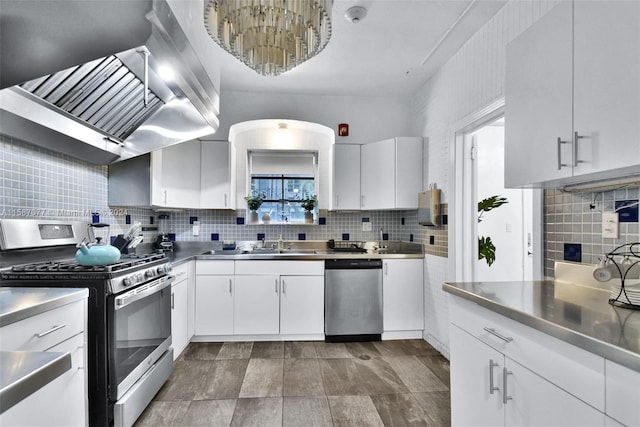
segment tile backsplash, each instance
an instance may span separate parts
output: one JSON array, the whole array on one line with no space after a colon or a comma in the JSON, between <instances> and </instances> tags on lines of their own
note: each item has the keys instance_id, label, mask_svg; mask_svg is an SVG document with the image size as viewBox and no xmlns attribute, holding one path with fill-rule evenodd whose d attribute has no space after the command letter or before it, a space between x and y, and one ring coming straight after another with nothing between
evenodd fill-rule
<instances>
[{"instance_id":1,"label":"tile backsplash","mask_svg":"<svg viewBox=\"0 0 640 427\"><path fill-rule=\"evenodd\" d=\"M640 188L636 186L621 188L616 190L600 192L567 193L555 189L545 190L544 201L544 218L545 228L544 232L545 250L545 275L553 277L554 261L559 260L567 260L593 264L597 263L603 255L624 244L640 242L640 233L636 206L625 209L624 206L635 204L639 200ZM620 219L619 228L619 237L615 239L603 237L602 216L603 212L611 212L618 209Z\"/></svg>"},{"instance_id":2,"label":"tile backsplash","mask_svg":"<svg viewBox=\"0 0 640 427\"><path fill-rule=\"evenodd\" d=\"M19 218L70 219L92 221L93 214L98 213L100 221L111 224L110 234L115 235L126 230L132 222L140 222L144 225L156 225L159 213L147 208L107 206L108 180L108 170L106 166L94 165L40 148L0 134L0 218ZM176 241L211 241L214 236L220 240L257 240L260 233L268 240L276 240L281 233L287 240L298 240L301 235L307 240L341 239L343 234L348 234L350 240L378 240L380 227L390 240L411 240L428 243L425 227L417 226L417 211L321 212L322 225L254 225L238 224L238 218L244 218L244 211L186 210L177 212L168 212L169 232L175 234ZM157 234L156 229L143 232L145 241L151 242ZM362 221L365 216L372 224L372 231L362 231ZM197 219L200 223L199 236L193 236L192 222Z\"/></svg>"}]
</instances>

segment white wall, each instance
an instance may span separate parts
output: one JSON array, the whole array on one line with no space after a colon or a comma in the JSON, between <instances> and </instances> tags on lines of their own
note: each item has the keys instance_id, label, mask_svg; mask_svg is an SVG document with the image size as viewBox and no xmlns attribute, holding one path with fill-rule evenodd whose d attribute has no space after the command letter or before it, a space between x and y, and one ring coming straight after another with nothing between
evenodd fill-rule
<instances>
[{"instance_id":1,"label":"white wall","mask_svg":"<svg viewBox=\"0 0 640 427\"><path fill-rule=\"evenodd\" d=\"M443 202L451 203L453 196L450 192L454 186L450 166L450 148L456 132L467 117L500 99L504 96L504 57L506 44L552 8L558 1L532 0L513 0L508 3L451 58L424 86L412 100L412 112L415 128L412 133L429 138L425 160L425 185L434 182L443 190ZM451 278L450 267L453 260L427 255L425 261L425 339L444 354L448 356L448 315L447 294L441 290L442 283ZM453 241L449 239L449 254L454 253Z\"/></svg>"},{"instance_id":2,"label":"white wall","mask_svg":"<svg viewBox=\"0 0 640 427\"><path fill-rule=\"evenodd\" d=\"M328 127L336 132L336 143L363 143L376 141L398 136L420 136L412 133L417 130L412 124L410 114L410 100L403 98L301 95L228 91L222 91L221 98L220 128L212 137L217 140L224 140L228 138L229 127L233 124L250 120L265 119L290 119L317 123ZM337 127L338 123L349 123L349 137L337 137Z\"/></svg>"}]
</instances>

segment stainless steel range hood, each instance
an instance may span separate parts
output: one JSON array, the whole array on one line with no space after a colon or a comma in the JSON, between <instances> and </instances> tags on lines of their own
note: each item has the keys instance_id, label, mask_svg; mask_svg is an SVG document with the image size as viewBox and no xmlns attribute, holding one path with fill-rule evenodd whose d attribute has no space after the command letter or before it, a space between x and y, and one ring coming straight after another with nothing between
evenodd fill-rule
<instances>
[{"instance_id":1,"label":"stainless steel range hood","mask_svg":"<svg viewBox=\"0 0 640 427\"><path fill-rule=\"evenodd\" d=\"M1 70L3 88L0 92L0 133L97 164L106 164L143 154L160 148L214 133L218 126L218 93L165 0L125 2L47 1L4 1L0 14L2 32ZM103 36L100 41L92 40L90 34L81 31L73 37L87 36L87 43L96 43L95 52L104 55L87 61L87 53L78 49L78 54L47 61L38 56L29 61L29 52L36 50L43 37L42 33L25 34L24 26L15 25L22 20L37 25L31 21L42 19L43 11L43 7L49 15L47 21L56 21L58 29L52 28L49 32L65 42L66 36L58 33L74 21L96 14L109 17L112 22L99 21L98 28L113 23L112 31L91 30ZM13 39L23 44L22 57L11 47L5 55L5 41ZM163 80L157 71L162 65L173 68L174 77L168 81ZM115 48L123 48L122 32L130 29L131 36L129 40L130 48L123 51L109 52ZM52 66L73 65L47 74L38 74L34 67L51 72ZM39 76L13 85L20 76ZM105 33L118 40L104 40ZM117 19L121 14L128 28ZM56 8L45 9L55 2Z\"/></svg>"}]
</instances>

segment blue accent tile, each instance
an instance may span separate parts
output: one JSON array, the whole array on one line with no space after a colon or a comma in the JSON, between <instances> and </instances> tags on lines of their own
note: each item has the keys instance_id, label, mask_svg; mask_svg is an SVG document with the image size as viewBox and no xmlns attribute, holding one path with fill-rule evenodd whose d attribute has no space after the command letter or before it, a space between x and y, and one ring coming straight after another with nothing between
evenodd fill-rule
<instances>
[{"instance_id":1,"label":"blue accent tile","mask_svg":"<svg viewBox=\"0 0 640 427\"><path fill-rule=\"evenodd\" d=\"M176 240L176 234L174 233L168 233L169 240L173 242L177 241Z\"/></svg>"},{"instance_id":2,"label":"blue accent tile","mask_svg":"<svg viewBox=\"0 0 640 427\"><path fill-rule=\"evenodd\" d=\"M442 225L448 225L448 215L442 215Z\"/></svg>"},{"instance_id":3,"label":"blue accent tile","mask_svg":"<svg viewBox=\"0 0 640 427\"><path fill-rule=\"evenodd\" d=\"M383 240L389 240L389 236L388 233L383 233Z\"/></svg>"},{"instance_id":4,"label":"blue accent tile","mask_svg":"<svg viewBox=\"0 0 640 427\"><path fill-rule=\"evenodd\" d=\"M154 224L154 222L155 218L152 216L151 215L149 219L149 223L150 225Z\"/></svg>"},{"instance_id":5,"label":"blue accent tile","mask_svg":"<svg viewBox=\"0 0 640 427\"><path fill-rule=\"evenodd\" d=\"M97 212L93 212L92 215L92 223L95 224L100 222L100 217L98 213Z\"/></svg>"},{"instance_id":6,"label":"blue accent tile","mask_svg":"<svg viewBox=\"0 0 640 427\"><path fill-rule=\"evenodd\" d=\"M348 241L350 236L349 233L343 233L342 236L342 240L344 241Z\"/></svg>"},{"instance_id":7,"label":"blue accent tile","mask_svg":"<svg viewBox=\"0 0 640 427\"><path fill-rule=\"evenodd\" d=\"M431 235L430 237L429 235L429 244L431 245L435 245L435 236Z\"/></svg>"},{"instance_id":8,"label":"blue accent tile","mask_svg":"<svg viewBox=\"0 0 640 427\"><path fill-rule=\"evenodd\" d=\"M213 241L217 241L221 240L219 238L219 233L211 233L211 240Z\"/></svg>"},{"instance_id":9,"label":"blue accent tile","mask_svg":"<svg viewBox=\"0 0 640 427\"><path fill-rule=\"evenodd\" d=\"M257 233L257 240L264 240L265 238L265 233Z\"/></svg>"},{"instance_id":10,"label":"blue accent tile","mask_svg":"<svg viewBox=\"0 0 640 427\"><path fill-rule=\"evenodd\" d=\"M361 217L362 223L366 223L370 222L370 219L367 217L363 217L362 219Z\"/></svg>"},{"instance_id":11,"label":"blue accent tile","mask_svg":"<svg viewBox=\"0 0 640 427\"><path fill-rule=\"evenodd\" d=\"M113 244L116 239L116 236L109 236L110 242L110 244Z\"/></svg>"},{"instance_id":12,"label":"blue accent tile","mask_svg":"<svg viewBox=\"0 0 640 427\"><path fill-rule=\"evenodd\" d=\"M306 233L299 233L298 236L298 240L306 240Z\"/></svg>"},{"instance_id":13,"label":"blue accent tile","mask_svg":"<svg viewBox=\"0 0 640 427\"><path fill-rule=\"evenodd\" d=\"M582 262L582 249L581 244L564 243L564 260L567 261Z\"/></svg>"},{"instance_id":14,"label":"blue accent tile","mask_svg":"<svg viewBox=\"0 0 640 427\"><path fill-rule=\"evenodd\" d=\"M409 241L412 242L414 241L414 236L415 235L411 234L409 236Z\"/></svg>"},{"instance_id":15,"label":"blue accent tile","mask_svg":"<svg viewBox=\"0 0 640 427\"><path fill-rule=\"evenodd\" d=\"M189 224L192 225L196 221L198 221L198 217L194 216L191 216L189 219Z\"/></svg>"},{"instance_id":16,"label":"blue accent tile","mask_svg":"<svg viewBox=\"0 0 640 427\"><path fill-rule=\"evenodd\" d=\"M239 225L243 225L245 222L245 218L243 217L237 217L236 220L236 224Z\"/></svg>"},{"instance_id":17,"label":"blue accent tile","mask_svg":"<svg viewBox=\"0 0 640 427\"><path fill-rule=\"evenodd\" d=\"M629 207L624 207L638 203L638 200L627 200L623 201L615 201L615 209L619 215L619 222L638 222L639 218L638 211L639 206L637 204Z\"/></svg>"},{"instance_id":18,"label":"blue accent tile","mask_svg":"<svg viewBox=\"0 0 640 427\"><path fill-rule=\"evenodd\" d=\"M324 217L319 217L319 225L326 225L326 218Z\"/></svg>"},{"instance_id":19,"label":"blue accent tile","mask_svg":"<svg viewBox=\"0 0 640 427\"><path fill-rule=\"evenodd\" d=\"M405 225L405 219L403 216L401 219L401 225Z\"/></svg>"},{"instance_id":20,"label":"blue accent tile","mask_svg":"<svg viewBox=\"0 0 640 427\"><path fill-rule=\"evenodd\" d=\"M125 224L131 224L131 215L127 214L126 216L125 214Z\"/></svg>"}]
</instances>

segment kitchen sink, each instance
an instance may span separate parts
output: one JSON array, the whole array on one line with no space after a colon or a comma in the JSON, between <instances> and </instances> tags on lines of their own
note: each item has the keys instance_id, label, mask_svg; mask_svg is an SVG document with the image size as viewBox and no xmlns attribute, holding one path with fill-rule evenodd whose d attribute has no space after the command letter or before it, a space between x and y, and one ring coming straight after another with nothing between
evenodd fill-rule
<instances>
[{"instance_id":1,"label":"kitchen sink","mask_svg":"<svg viewBox=\"0 0 640 427\"><path fill-rule=\"evenodd\" d=\"M231 256L238 255L262 256L281 255L308 255L326 253L326 251L321 251L309 249L310 250L298 249L269 249L257 248L252 250L234 249L236 250L210 250L201 254L204 255L227 255Z\"/></svg>"}]
</instances>

